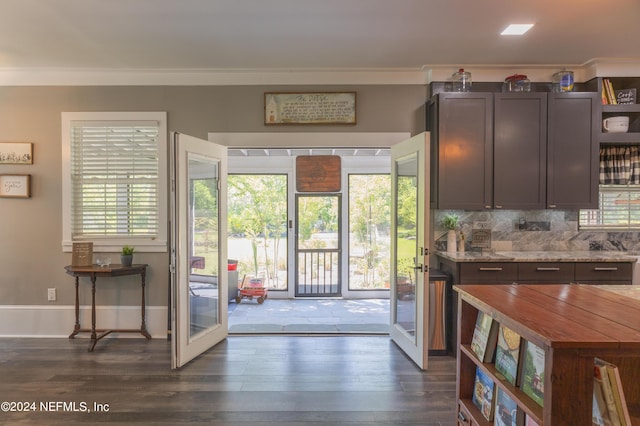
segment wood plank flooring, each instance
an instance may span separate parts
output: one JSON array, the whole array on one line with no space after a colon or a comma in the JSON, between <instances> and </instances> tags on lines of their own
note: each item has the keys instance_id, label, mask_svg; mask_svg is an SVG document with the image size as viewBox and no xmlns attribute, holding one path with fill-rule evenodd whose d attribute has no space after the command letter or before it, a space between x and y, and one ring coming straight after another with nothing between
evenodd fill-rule
<instances>
[{"instance_id":1,"label":"wood plank flooring","mask_svg":"<svg viewBox=\"0 0 640 426\"><path fill-rule=\"evenodd\" d=\"M93 353L87 352L88 339L0 339L0 400L18 403L36 403L34 412L8 412L0 411L0 424L158 424L267 425L323 425L390 425L453 426L455 422L455 359L448 357L430 357L428 371L422 372L385 336L232 336L178 371L171 371L169 343L161 340L124 339L104 339L98 343ZM102 404L103 412L95 411L95 404Z\"/></svg>"}]
</instances>

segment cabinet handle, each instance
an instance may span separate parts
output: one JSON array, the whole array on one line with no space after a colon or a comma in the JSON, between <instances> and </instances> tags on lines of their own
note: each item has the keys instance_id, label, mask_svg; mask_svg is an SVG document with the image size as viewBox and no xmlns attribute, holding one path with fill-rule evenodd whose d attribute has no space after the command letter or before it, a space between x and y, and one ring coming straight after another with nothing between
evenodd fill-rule
<instances>
[{"instance_id":1,"label":"cabinet handle","mask_svg":"<svg viewBox=\"0 0 640 426\"><path fill-rule=\"evenodd\" d=\"M480 267L479 270L482 271L501 271L504 269L500 267Z\"/></svg>"},{"instance_id":2,"label":"cabinet handle","mask_svg":"<svg viewBox=\"0 0 640 426\"><path fill-rule=\"evenodd\" d=\"M547 207L551 208L555 208L558 207L554 204L551 204Z\"/></svg>"},{"instance_id":3,"label":"cabinet handle","mask_svg":"<svg viewBox=\"0 0 640 426\"><path fill-rule=\"evenodd\" d=\"M486 210L487 209L491 209L493 207L489 205L485 205Z\"/></svg>"},{"instance_id":4,"label":"cabinet handle","mask_svg":"<svg viewBox=\"0 0 640 426\"><path fill-rule=\"evenodd\" d=\"M502 209L503 208L502 205L496 205L495 208L498 209Z\"/></svg>"},{"instance_id":5,"label":"cabinet handle","mask_svg":"<svg viewBox=\"0 0 640 426\"><path fill-rule=\"evenodd\" d=\"M537 267L536 270L539 271L560 271L560 268L558 267Z\"/></svg>"},{"instance_id":6,"label":"cabinet handle","mask_svg":"<svg viewBox=\"0 0 640 426\"><path fill-rule=\"evenodd\" d=\"M464 413L460 411L458 414L458 420L461 422L466 423L467 421L467 419Z\"/></svg>"},{"instance_id":7,"label":"cabinet handle","mask_svg":"<svg viewBox=\"0 0 640 426\"><path fill-rule=\"evenodd\" d=\"M616 271L619 269L616 267L594 267L594 271Z\"/></svg>"}]
</instances>

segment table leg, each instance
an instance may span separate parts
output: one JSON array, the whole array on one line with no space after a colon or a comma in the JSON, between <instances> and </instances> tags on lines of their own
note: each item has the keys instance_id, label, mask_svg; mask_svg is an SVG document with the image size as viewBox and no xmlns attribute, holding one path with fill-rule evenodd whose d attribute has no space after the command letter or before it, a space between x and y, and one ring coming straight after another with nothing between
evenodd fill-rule
<instances>
[{"instance_id":1,"label":"table leg","mask_svg":"<svg viewBox=\"0 0 640 426\"><path fill-rule=\"evenodd\" d=\"M146 269L141 270L141 286L142 290L141 301L141 326L140 333L144 336L149 340L151 339L151 335L148 332L146 328L146 309L145 296L146 274Z\"/></svg>"},{"instance_id":2,"label":"table leg","mask_svg":"<svg viewBox=\"0 0 640 426\"><path fill-rule=\"evenodd\" d=\"M96 284L96 278L95 274L91 274L92 292L92 319L91 338L91 342L88 351L92 352L97 342L96 323L96 308L95 304Z\"/></svg>"},{"instance_id":3,"label":"table leg","mask_svg":"<svg viewBox=\"0 0 640 426\"><path fill-rule=\"evenodd\" d=\"M79 278L77 275L75 278L75 323L73 331L69 336L70 339L74 338L80 331L79 312Z\"/></svg>"}]
</instances>

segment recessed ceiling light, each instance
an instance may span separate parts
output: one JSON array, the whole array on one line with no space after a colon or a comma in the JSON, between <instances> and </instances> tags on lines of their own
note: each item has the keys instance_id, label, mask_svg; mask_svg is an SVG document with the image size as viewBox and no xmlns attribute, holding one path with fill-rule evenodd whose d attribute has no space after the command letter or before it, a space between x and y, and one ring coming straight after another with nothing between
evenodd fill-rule
<instances>
[{"instance_id":1,"label":"recessed ceiling light","mask_svg":"<svg viewBox=\"0 0 640 426\"><path fill-rule=\"evenodd\" d=\"M525 33L535 25L533 24L510 24L509 26L502 31L501 35L521 35Z\"/></svg>"}]
</instances>

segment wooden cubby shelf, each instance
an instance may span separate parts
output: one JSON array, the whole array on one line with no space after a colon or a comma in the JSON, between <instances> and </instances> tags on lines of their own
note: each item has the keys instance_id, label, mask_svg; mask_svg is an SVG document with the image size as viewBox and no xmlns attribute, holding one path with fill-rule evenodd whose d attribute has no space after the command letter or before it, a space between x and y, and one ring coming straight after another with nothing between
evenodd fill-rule
<instances>
[{"instance_id":1,"label":"wooden cubby shelf","mask_svg":"<svg viewBox=\"0 0 640 426\"><path fill-rule=\"evenodd\" d=\"M457 398L459 410L458 425L490 425L472 402L476 368L480 368L506 393L516 402L520 410L541 425L591 425L594 375L594 358L598 357L617 365L620 370L626 400L634 425L640 425L640 300L615 291L615 286L600 286L576 284L529 284L479 285L454 285L458 295L457 362ZM533 342L545 351L544 386L544 405L540 406L519 388L505 380L492 363L482 363L470 347L479 310L489 315L496 321L515 331L525 340Z\"/></svg>"}]
</instances>

